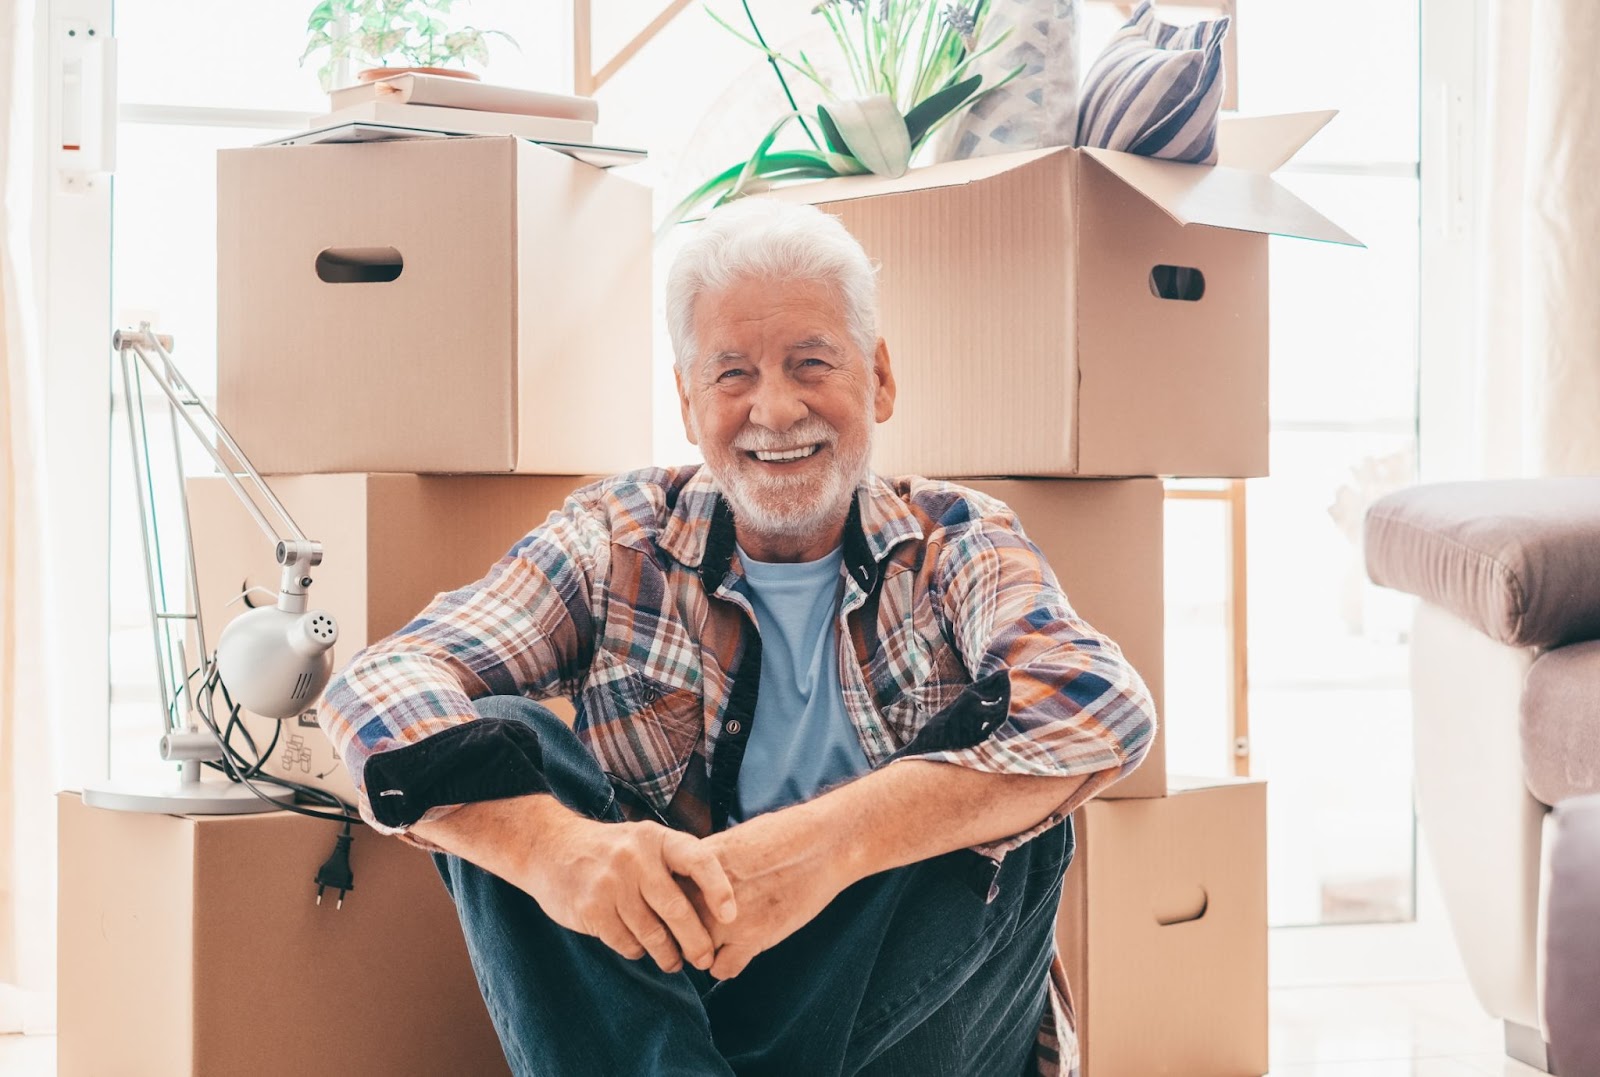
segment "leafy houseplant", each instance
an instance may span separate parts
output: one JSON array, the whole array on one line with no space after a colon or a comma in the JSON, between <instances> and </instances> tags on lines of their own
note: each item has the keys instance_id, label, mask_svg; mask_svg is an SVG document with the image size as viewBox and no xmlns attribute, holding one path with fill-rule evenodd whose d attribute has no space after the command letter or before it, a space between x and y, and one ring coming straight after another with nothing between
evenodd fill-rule
<instances>
[{"instance_id":1,"label":"leafy houseplant","mask_svg":"<svg viewBox=\"0 0 1600 1077\"><path fill-rule=\"evenodd\" d=\"M691 191L664 219L662 231L688 216L715 196L714 206L785 181L871 173L897 178L907 171L913 156L944 123L1022 72L1020 66L986 87L982 75L968 74L973 61L998 46L1010 30L984 40L987 0L939 4L938 0L822 0L812 11L826 21L851 77L847 93L829 84L803 51L791 58L768 47L746 0L740 0L750 32L744 33L706 7L711 19L765 55L792 110L780 116L747 160L734 164ZM824 99L817 105L814 130L796 104L784 70L819 87ZM778 134L796 120L811 147L773 150Z\"/></svg>"},{"instance_id":2,"label":"leafy houseplant","mask_svg":"<svg viewBox=\"0 0 1600 1077\"><path fill-rule=\"evenodd\" d=\"M487 37L499 36L516 45L504 32L480 30L469 26L452 29L445 20L458 0L320 0L307 19L308 41L299 63L323 49L328 56L318 73L324 91L329 89L337 62L348 59L357 64L375 68L427 69L431 72L477 78L472 73L447 67L468 60L484 63L488 60Z\"/></svg>"}]
</instances>

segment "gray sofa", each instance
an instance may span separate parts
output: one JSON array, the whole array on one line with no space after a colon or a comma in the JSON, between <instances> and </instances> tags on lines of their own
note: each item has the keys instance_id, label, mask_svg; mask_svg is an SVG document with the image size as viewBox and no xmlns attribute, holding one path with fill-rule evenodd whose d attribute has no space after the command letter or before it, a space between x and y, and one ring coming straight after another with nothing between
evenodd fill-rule
<instances>
[{"instance_id":1,"label":"gray sofa","mask_svg":"<svg viewBox=\"0 0 1600 1077\"><path fill-rule=\"evenodd\" d=\"M1419 597L1411 645L1417 812L1469 978L1482 1006L1505 1024L1507 1054L1562 1077L1600 1077L1600 477L1422 484L1376 501L1365 518L1365 557L1372 581Z\"/></svg>"}]
</instances>

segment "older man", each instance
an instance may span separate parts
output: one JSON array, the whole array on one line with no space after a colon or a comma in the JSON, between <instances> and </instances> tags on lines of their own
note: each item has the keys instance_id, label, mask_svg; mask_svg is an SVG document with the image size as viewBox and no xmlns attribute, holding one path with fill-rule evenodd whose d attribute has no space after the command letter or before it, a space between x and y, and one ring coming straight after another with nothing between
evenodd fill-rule
<instances>
[{"instance_id":1,"label":"older man","mask_svg":"<svg viewBox=\"0 0 1600 1077\"><path fill-rule=\"evenodd\" d=\"M886 343L877 335L874 267L835 219L810 208L753 199L716 211L689 240L671 269L666 296L683 422L705 465L626 473L580 491L474 584L441 596L400 632L357 655L328 691L322 720L360 788L362 812L374 827L434 849L509 1063L517 1075L790 1074L1016 1075L1072 1068L1076 1045L1052 936L1062 874L1072 852L1069 812L1139 764L1155 728L1149 694L1114 644L1076 617L1041 555L1003 504L954 485L911 477L886 482L868 469L873 428L893 413L895 385ZM579 704L573 729L533 701L558 694Z\"/></svg>"}]
</instances>

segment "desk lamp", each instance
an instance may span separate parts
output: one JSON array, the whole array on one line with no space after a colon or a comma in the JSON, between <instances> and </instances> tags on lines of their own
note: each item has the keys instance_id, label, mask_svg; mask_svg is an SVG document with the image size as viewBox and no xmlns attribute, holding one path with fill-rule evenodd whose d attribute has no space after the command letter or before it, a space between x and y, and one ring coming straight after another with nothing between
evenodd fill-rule
<instances>
[{"instance_id":1,"label":"desk lamp","mask_svg":"<svg viewBox=\"0 0 1600 1077\"><path fill-rule=\"evenodd\" d=\"M291 788L258 789L251 781L202 781L202 762L227 762L230 750L218 725L216 694L220 688L229 704L225 716L237 705L262 716L283 720L304 711L325 687L332 673L337 624L328 612L308 608L309 571L322 562L322 545L307 538L222 424L171 359L172 337L155 334L147 321L137 330L119 330L113 337L128 407L134 478L138 486L145 573L151 611L151 624L165 720L159 755L182 768L163 789L104 783L86 786L82 797L89 806L130 811L187 814L244 814L287 807L295 795ZM249 610L225 626L214 655L208 649L198 599L198 582L178 426L179 417L197 437L274 548L282 572L277 604ZM143 388L150 379L168 399L187 562L186 598L182 611L169 610L150 458L150 444ZM201 663L191 671L185 652L187 629L191 624ZM281 526L276 528L256 500L258 495ZM237 472L255 488L253 497ZM218 443L232 456L225 461Z\"/></svg>"}]
</instances>

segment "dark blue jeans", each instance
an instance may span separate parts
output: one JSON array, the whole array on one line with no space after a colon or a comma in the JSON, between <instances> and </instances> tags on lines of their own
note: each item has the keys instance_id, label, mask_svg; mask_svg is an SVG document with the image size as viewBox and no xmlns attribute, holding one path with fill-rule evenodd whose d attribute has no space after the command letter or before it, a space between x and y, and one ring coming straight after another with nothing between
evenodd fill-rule
<instances>
[{"instance_id":1,"label":"dark blue jeans","mask_svg":"<svg viewBox=\"0 0 1600 1077\"><path fill-rule=\"evenodd\" d=\"M663 973L650 958L626 960L596 939L556 926L527 894L458 857L435 855L436 864L455 903L478 981L512 1071L519 1077L714 1077L720 1075L1021 1077L1033 1072L1033 1043L1047 1000L1047 972L1063 873L1073 851L1069 821L1005 857L992 901L974 884L970 854L954 853L869 877L846 889L810 923L752 961L736 979L718 982L688 964L676 974ZM541 705L509 695L477 701L481 715L525 721L538 732L548 782L565 805L596 820L621 821L611 783L569 728Z\"/></svg>"}]
</instances>

